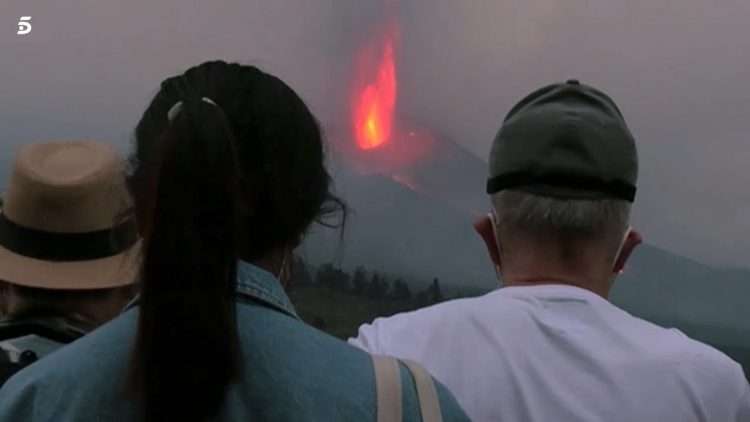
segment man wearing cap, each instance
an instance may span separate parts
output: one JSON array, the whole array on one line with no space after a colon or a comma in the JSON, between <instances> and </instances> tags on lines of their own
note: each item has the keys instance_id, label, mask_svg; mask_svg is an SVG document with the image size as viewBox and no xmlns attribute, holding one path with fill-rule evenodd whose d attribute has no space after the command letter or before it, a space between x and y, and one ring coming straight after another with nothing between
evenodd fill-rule
<instances>
[{"instance_id":1,"label":"man wearing cap","mask_svg":"<svg viewBox=\"0 0 750 422\"><path fill-rule=\"evenodd\" d=\"M421 362L434 376L452 390L473 421L609 421L750 422L750 389L739 365L719 351L691 339L678 330L661 328L618 309L607 300L612 284L642 237L629 226L630 207L635 197L638 166L635 142L616 104L604 93L575 81L540 88L511 109L493 143L487 187L494 210L475 224L504 283L504 287L478 298L455 300L414 312L377 320L360 328L358 337L349 342L371 352Z\"/></svg>"},{"instance_id":2,"label":"man wearing cap","mask_svg":"<svg viewBox=\"0 0 750 422\"><path fill-rule=\"evenodd\" d=\"M94 142L62 142L30 145L22 149L17 157L0 212L0 385L14 372L70 342L119 314L133 297L138 243L134 220L125 216L130 204L123 173L125 163L112 147Z\"/></svg>"}]
</instances>

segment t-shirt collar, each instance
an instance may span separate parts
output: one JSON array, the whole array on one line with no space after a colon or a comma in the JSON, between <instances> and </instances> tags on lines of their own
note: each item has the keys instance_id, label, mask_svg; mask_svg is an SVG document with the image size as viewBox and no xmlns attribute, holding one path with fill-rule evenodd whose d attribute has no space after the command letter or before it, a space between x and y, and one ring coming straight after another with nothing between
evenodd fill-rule
<instances>
[{"instance_id":1,"label":"t-shirt collar","mask_svg":"<svg viewBox=\"0 0 750 422\"><path fill-rule=\"evenodd\" d=\"M540 299L574 299L583 300L589 302L604 302L609 303L607 300L590 290L573 285L556 282L551 282L547 283L519 286L520 285L503 287L495 291L499 294L514 297L532 297Z\"/></svg>"}]
</instances>

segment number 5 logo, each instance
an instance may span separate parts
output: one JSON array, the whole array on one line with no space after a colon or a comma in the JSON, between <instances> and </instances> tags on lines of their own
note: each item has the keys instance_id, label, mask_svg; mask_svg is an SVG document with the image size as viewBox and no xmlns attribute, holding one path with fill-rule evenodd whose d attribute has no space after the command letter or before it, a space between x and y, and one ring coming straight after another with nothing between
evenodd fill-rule
<instances>
[{"instance_id":1,"label":"number 5 logo","mask_svg":"<svg viewBox=\"0 0 750 422\"><path fill-rule=\"evenodd\" d=\"M29 16L24 16L19 19L18 26L18 30L17 34L20 35L25 35L30 33L32 28L31 22L31 17Z\"/></svg>"}]
</instances>

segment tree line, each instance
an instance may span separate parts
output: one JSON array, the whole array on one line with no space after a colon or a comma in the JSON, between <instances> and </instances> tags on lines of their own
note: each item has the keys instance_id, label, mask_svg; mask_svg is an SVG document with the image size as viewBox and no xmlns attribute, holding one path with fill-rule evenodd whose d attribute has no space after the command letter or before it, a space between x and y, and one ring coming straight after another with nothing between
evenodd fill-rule
<instances>
[{"instance_id":1,"label":"tree line","mask_svg":"<svg viewBox=\"0 0 750 422\"><path fill-rule=\"evenodd\" d=\"M314 268L306 264L304 260L299 257L295 259L293 272L295 285L304 286L318 286L332 289L377 301L397 301L411 304L414 309L438 303L447 299L443 292L438 278L434 278L432 282L424 289L414 292L410 286L415 285L402 277L390 277L379 271L369 270L361 265L356 267L353 272L348 272L333 263L327 263Z\"/></svg>"}]
</instances>

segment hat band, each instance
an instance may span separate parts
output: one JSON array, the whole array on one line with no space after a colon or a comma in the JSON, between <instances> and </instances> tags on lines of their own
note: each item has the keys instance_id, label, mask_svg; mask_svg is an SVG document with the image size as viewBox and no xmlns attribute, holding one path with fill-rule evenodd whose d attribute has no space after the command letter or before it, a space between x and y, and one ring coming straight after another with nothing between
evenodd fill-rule
<instances>
[{"instance_id":1,"label":"hat band","mask_svg":"<svg viewBox=\"0 0 750 422\"><path fill-rule=\"evenodd\" d=\"M110 229L90 232L76 233L56 233L38 230L19 225L7 218L5 214L0 213L0 245L14 253L30 258L48 261L60 261L60 262L97 260L114 256L124 252L133 246L137 241L137 233L134 221L131 219Z\"/></svg>"},{"instance_id":2,"label":"hat band","mask_svg":"<svg viewBox=\"0 0 750 422\"><path fill-rule=\"evenodd\" d=\"M521 171L503 174L490 178L487 182L487 194L493 194L505 189L534 185L544 185L574 189L585 191L598 192L617 199L621 199L630 202L634 202L636 191L636 187L629 183L619 180L615 180L605 181L597 178L567 173L549 173L540 175L534 173Z\"/></svg>"}]
</instances>

